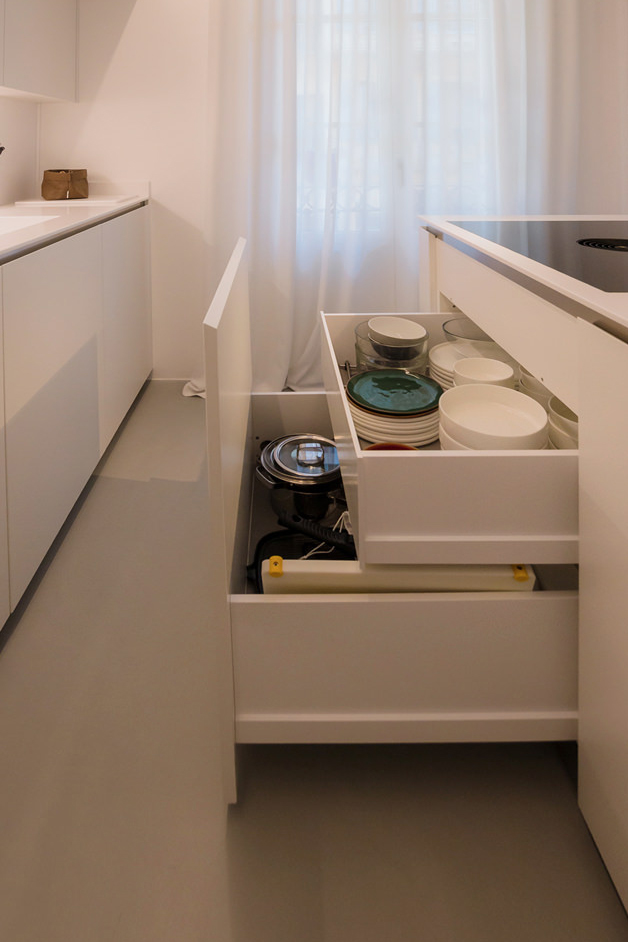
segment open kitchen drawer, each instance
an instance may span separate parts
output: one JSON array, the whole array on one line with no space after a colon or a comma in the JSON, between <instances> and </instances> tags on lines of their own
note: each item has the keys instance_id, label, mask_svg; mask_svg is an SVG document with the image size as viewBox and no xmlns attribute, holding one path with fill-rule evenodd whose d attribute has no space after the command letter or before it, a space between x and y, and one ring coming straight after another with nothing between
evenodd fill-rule
<instances>
[{"instance_id":1,"label":"open kitchen drawer","mask_svg":"<svg viewBox=\"0 0 628 942\"><path fill-rule=\"evenodd\" d=\"M234 743L419 742L573 739L576 733L577 592L569 591L256 595L247 591L245 569L253 554L249 539L256 511L253 505L253 468L260 442L294 432L314 432L329 436L332 428L325 393L251 393L248 293L243 240L239 240L204 322L207 393L208 460L210 487L212 578L212 615L221 682L227 799L235 801ZM521 562L505 554L499 561Z\"/></svg>"},{"instance_id":2,"label":"open kitchen drawer","mask_svg":"<svg viewBox=\"0 0 628 942\"><path fill-rule=\"evenodd\" d=\"M354 314L323 314L323 369L330 410L352 522L358 541L358 554L363 564L418 563L498 563L508 561L523 563L576 563L578 558L578 456L576 451L441 451L438 447L409 452L367 452L357 436L344 390L347 377L343 370L345 362L354 363L354 328L366 315ZM442 313L407 315L427 328L431 345L443 342L442 324L450 315Z\"/></svg>"}]
</instances>

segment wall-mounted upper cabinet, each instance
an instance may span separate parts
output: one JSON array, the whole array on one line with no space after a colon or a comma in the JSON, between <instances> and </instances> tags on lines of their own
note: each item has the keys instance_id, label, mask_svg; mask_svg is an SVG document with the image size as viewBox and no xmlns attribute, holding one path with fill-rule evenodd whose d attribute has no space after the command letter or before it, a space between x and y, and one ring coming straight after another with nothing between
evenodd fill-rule
<instances>
[{"instance_id":1,"label":"wall-mounted upper cabinet","mask_svg":"<svg viewBox=\"0 0 628 942\"><path fill-rule=\"evenodd\" d=\"M2 84L7 94L12 91L26 93L37 97L70 100L76 99L77 0L0 0L0 17L4 13L4 31L0 61L2 65Z\"/></svg>"}]
</instances>

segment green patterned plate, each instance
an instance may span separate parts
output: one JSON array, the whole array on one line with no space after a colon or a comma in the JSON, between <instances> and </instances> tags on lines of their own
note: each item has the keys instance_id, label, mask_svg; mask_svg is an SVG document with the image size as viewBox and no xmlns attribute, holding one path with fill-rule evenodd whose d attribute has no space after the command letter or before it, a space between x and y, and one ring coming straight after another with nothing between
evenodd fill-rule
<instances>
[{"instance_id":1,"label":"green patterned plate","mask_svg":"<svg viewBox=\"0 0 628 942\"><path fill-rule=\"evenodd\" d=\"M433 380L421 375L412 374L400 369L381 369L357 374L350 379L346 389L349 399L357 405L368 410L381 414L403 416L418 415L436 408L442 392L441 386Z\"/></svg>"}]
</instances>

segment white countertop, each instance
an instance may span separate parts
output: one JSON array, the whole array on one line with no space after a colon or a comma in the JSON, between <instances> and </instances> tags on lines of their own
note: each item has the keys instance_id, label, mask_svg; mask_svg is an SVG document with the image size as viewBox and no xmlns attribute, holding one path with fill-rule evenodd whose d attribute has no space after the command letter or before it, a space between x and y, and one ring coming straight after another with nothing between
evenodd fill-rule
<instances>
[{"instance_id":1,"label":"white countertop","mask_svg":"<svg viewBox=\"0 0 628 942\"><path fill-rule=\"evenodd\" d=\"M19 255L98 222L106 219L145 202L145 196L101 196L83 199L56 201L32 200L0 206L0 264ZM3 231L5 226L20 223L29 219L29 223L10 231Z\"/></svg>"},{"instance_id":2,"label":"white countertop","mask_svg":"<svg viewBox=\"0 0 628 942\"><path fill-rule=\"evenodd\" d=\"M456 221L490 220L545 220L568 221L572 220L595 221L628 221L628 215L573 215L569 216L547 215L505 216L460 216L453 217L433 216L420 217L421 226L450 237L519 273L585 306L591 310L607 316L618 323L628 327L628 292L605 292L502 246L479 236L456 225Z\"/></svg>"}]
</instances>

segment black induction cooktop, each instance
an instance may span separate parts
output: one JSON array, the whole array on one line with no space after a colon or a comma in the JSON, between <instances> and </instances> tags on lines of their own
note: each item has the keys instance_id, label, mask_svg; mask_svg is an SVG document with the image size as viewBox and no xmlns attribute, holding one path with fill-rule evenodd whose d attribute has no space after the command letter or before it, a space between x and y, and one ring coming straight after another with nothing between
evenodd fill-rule
<instances>
[{"instance_id":1,"label":"black induction cooktop","mask_svg":"<svg viewBox=\"0 0 628 942\"><path fill-rule=\"evenodd\" d=\"M590 222L575 219L571 220L492 220L450 221L455 225L605 292L628 292L628 221L608 221L598 220Z\"/></svg>"}]
</instances>

